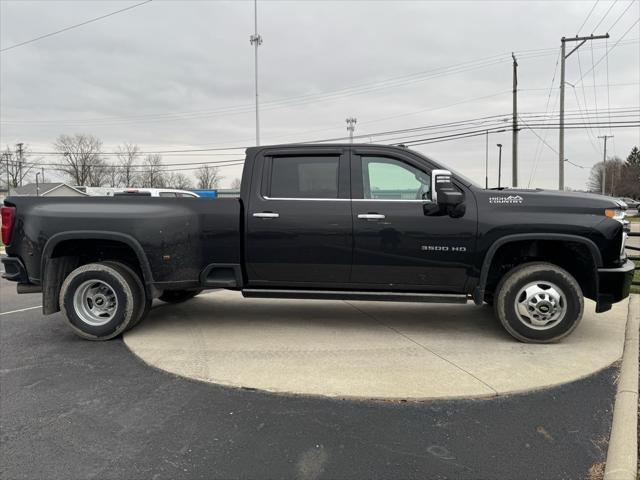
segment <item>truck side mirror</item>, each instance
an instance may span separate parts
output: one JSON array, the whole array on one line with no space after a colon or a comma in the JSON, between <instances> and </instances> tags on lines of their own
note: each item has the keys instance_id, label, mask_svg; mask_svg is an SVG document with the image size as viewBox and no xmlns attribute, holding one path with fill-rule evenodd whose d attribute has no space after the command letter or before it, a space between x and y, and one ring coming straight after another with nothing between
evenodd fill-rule
<instances>
[{"instance_id":1,"label":"truck side mirror","mask_svg":"<svg viewBox=\"0 0 640 480\"><path fill-rule=\"evenodd\" d=\"M442 207L454 207L460 204L464 201L464 195L453 184L451 178L451 172L447 170L437 169L432 171L431 184L431 188L433 201Z\"/></svg>"}]
</instances>

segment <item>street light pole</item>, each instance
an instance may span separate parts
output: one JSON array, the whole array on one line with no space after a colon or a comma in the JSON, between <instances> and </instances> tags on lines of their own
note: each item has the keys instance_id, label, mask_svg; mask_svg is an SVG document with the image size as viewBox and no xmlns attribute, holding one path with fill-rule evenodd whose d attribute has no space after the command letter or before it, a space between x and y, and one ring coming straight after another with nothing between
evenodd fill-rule
<instances>
[{"instance_id":1,"label":"street light pole","mask_svg":"<svg viewBox=\"0 0 640 480\"><path fill-rule=\"evenodd\" d=\"M501 186L501 160L502 148L502 144L497 144L497 145L499 149L499 155L498 174L498 188L502 187Z\"/></svg>"},{"instance_id":2,"label":"street light pole","mask_svg":"<svg viewBox=\"0 0 640 480\"><path fill-rule=\"evenodd\" d=\"M488 189L488 158L489 154L488 153L489 149L488 144L489 146L489 132L490 131L486 130L485 155L485 189Z\"/></svg>"},{"instance_id":3,"label":"street light pole","mask_svg":"<svg viewBox=\"0 0 640 480\"><path fill-rule=\"evenodd\" d=\"M254 0L254 34L250 36L250 44L254 46L255 51L254 58L255 84L255 100L256 144L258 147L260 144L259 110L259 102L258 79L258 48L262 43L262 37L258 34L257 23L257 0Z\"/></svg>"}]
</instances>

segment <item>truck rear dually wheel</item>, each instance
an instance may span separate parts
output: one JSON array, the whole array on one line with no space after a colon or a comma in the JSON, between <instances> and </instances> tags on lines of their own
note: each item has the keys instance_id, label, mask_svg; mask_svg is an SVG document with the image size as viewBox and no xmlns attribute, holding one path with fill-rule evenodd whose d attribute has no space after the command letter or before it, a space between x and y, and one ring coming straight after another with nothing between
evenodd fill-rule
<instances>
[{"instance_id":1,"label":"truck rear dually wheel","mask_svg":"<svg viewBox=\"0 0 640 480\"><path fill-rule=\"evenodd\" d=\"M73 270L65 279L61 288L59 300L62 313L74 332L83 338L91 340L107 340L117 336L139 320L145 308L144 290L140 290L140 282L129 269L115 262L86 264Z\"/></svg>"},{"instance_id":2,"label":"truck rear dually wheel","mask_svg":"<svg viewBox=\"0 0 640 480\"><path fill-rule=\"evenodd\" d=\"M152 305L152 299L146 295L146 292L140 276L131 268L127 265L116 261L103 261L102 264L109 265L117 269L125 270L135 282L137 289L137 295L144 300L144 306L140 314L137 319L131 321L126 330L130 330L137 325L147 316L151 309Z\"/></svg>"},{"instance_id":3,"label":"truck rear dually wheel","mask_svg":"<svg viewBox=\"0 0 640 480\"><path fill-rule=\"evenodd\" d=\"M553 264L544 262L535 262L521 265L512 269L502 278L495 292L494 303L496 315L507 332L520 341L534 343L548 343L560 340L570 334L578 325L582 317L584 305L582 290L574 277L565 270Z\"/></svg>"}]
</instances>

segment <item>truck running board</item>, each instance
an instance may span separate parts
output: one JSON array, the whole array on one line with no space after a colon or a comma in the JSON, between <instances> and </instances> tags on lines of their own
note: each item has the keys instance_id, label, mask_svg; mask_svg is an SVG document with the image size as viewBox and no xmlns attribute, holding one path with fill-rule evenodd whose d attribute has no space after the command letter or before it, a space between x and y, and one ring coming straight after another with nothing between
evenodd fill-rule
<instances>
[{"instance_id":1,"label":"truck running board","mask_svg":"<svg viewBox=\"0 0 640 480\"><path fill-rule=\"evenodd\" d=\"M410 293L379 291L335 291L313 290L269 289L242 289L243 296L249 298L273 298L306 299L345 300L379 301L414 302L437 303L449 303L466 304L468 299L467 295L461 294L454 294Z\"/></svg>"}]
</instances>

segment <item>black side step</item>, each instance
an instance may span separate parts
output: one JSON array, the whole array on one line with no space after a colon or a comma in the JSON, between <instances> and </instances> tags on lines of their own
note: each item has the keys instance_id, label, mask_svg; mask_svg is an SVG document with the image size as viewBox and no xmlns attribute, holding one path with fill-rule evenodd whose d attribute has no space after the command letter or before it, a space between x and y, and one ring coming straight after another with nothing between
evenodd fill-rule
<instances>
[{"instance_id":1,"label":"black side step","mask_svg":"<svg viewBox=\"0 0 640 480\"><path fill-rule=\"evenodd\" d=\"M437 294L427 293L410 293L379 291L335 291L313 290L269 289L242 289L243 296L249 298L278 298L301 299L349 300L378 301L414 302L437 303L447 303L466 304L468 299L467 295L461 294L447 294L441 293Z\"/></svg>"}]
</instances>

